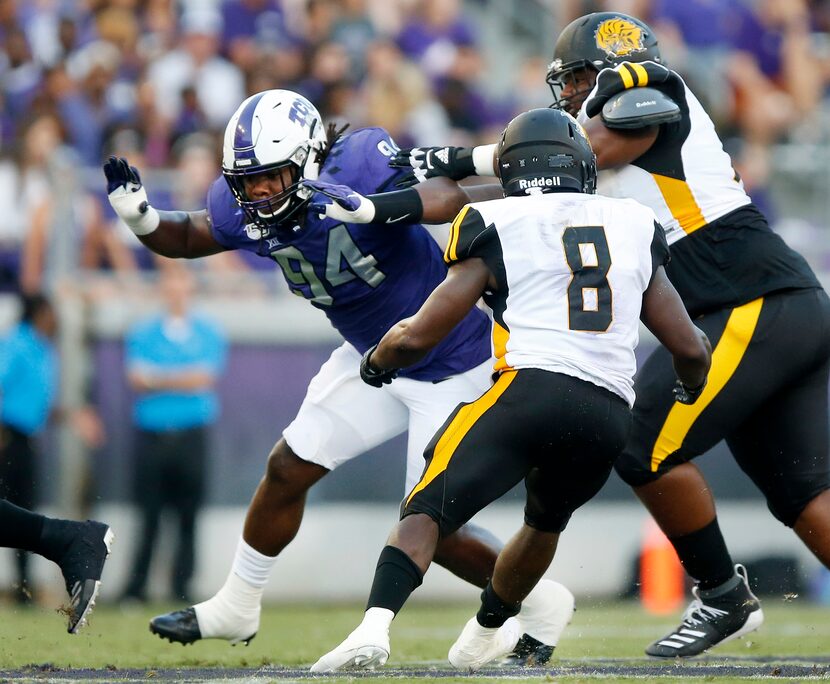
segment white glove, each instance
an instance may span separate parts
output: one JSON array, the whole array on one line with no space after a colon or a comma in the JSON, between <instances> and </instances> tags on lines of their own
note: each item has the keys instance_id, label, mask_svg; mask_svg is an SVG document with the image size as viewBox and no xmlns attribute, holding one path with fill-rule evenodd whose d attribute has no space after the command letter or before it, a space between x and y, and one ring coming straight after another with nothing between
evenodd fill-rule
<instances>
[{"instance_id":1,"label":"white glove","mask_svg":"<svg viewBox=\"0 0 830 684\"><path fill-rule=\"evenodd\" d=\"M319 194L314 197L309 205L309 210L345 223L371 223L375 218L376 212L375 203L346 186L327 183L320 181L304 180L303 186Z\"/></svg>"},{"instance_id":2,"label":"white glove","mask_svg":"<svg viewBox=\"0 0 830 684\"><path fill-rule=\"evenodd\" d=\"M155 231L160 222L160 217L157 211L149 204L146 192L141 182L139 174L136 168L129 165L125 158L110 157L103 167L107 181L108 199L115 212L137 236L145 236Z\"/></svg>"}]
</instances>

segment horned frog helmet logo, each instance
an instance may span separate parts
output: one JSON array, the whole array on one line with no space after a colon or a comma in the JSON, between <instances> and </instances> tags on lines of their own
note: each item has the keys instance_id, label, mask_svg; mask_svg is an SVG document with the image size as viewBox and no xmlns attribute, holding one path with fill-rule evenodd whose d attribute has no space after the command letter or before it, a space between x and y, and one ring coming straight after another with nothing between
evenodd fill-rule
<instances>
[{"instance_id":1,"label":"horned frog helmet logo","mask_svg":"<svg viewBox=\"0 0 830 684\"><path fill-rule=\"evenodd\" d=\"M597 47L602 50L610 57L617 58L645 50L643 32L641 28L627 19L620 17L616 17L603 21L597 28L595 35Z\"/></svg>"}]
</instances>

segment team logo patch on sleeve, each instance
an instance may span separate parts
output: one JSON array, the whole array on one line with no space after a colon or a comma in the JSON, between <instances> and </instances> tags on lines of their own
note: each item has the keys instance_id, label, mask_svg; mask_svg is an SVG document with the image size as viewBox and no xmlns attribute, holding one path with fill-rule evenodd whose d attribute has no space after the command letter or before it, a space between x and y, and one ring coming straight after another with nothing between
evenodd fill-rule
<instances>
[{"instance_id":1,"label":"team logo patch on sleeve","mask_svg":"<svg viewBox=\"0 0 830 684\"><path fill-rule=\"evenodd\" d=\"M643 33L642 29L630 21L621 17L615 17L602 22L596 30L595 36L597 47L602 50L610 57L617 58L645 50Z\"/></svg>"},{"instance_id":2,"label":"team logo patch on sleeve","mask_svg":"<svg viewBox=\"0 0 830 684\"><path fill-rule=\"evenodd\" d=\"M245 232L248 238L252 240L260 240L263 236L263 232L261 228L254 223L247 223L244 227Z\"/></svg>"}]
</instances>

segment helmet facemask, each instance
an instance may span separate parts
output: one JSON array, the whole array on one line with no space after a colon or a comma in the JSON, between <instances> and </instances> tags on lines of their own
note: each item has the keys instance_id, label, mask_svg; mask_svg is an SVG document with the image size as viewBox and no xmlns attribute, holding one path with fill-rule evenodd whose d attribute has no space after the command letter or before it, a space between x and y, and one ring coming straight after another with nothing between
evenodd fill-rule
<instances>
[{"instance_id":1,"label":"helmet facemask","mask_svg":"<svg viewBox=\"0 0 830 684\"><path fill-rule=\"evenodd\" d=\"M597 71L589 61L581 60L564 64L559 59L553 61L549 67L546 80L550 87L554 98L551 108L563 110L576 117L587 97L593 89L595 84ZM562 94L566 89L570 91L566 97Z\"/></svg>"},{"instance_id":2,"label":"helmet facemask","mask_svg":"<svg viewBox=\"0 0 830 684\"><path fill-rule=\"evenodd\" d=\"M281 223L290 220L303 208L310 196L299 184L306 177L303 173L303 166L308 154L302 147L293 155L291 160L266 166L258 166L252 169L241 168L232 170L224 169L223 174L235 198L242 209L249 223L254 223L268 234ZM266 197L257 199L250 196L248 188L253 185L252 181L262 176L266 177L278 190Z\"/></svg>"}]
</instances>

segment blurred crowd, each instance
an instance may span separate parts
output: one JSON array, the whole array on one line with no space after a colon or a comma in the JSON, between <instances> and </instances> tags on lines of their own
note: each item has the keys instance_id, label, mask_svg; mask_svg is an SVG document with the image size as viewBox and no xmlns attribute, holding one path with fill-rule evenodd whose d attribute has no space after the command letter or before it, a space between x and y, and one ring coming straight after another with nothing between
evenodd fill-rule
<instances>
[{"instance_id":1,"label":"blurred crowd","mask_svg":"<svg viewBox=\"0 0 830 684\"><path fill-rule=\"evenodd\" d=\"M317 105L326 121L387 128L400 145L449 143L466 144L492 140L515 112L551 101L543 78L556 35L547 36L543 45L524 45L514 27L504 26L504 42L485 40L481 25L493 16L493 0L69 0L0 0L0 289L34 291L50 287L71 267L133 274L160 265L115 219L107 204L98 168L109 154L125 156L143 171L154 204L160 208L201 209L206 189L218 171L221 134L230 115L248 94L281 86L301 92ZM765 178L765 157L757 151L784 139L829 137L821 112L830 77L830 4L827 0L516 0L517 4L546 8L559 28L581 14L596 10L622 10L647 20L657 31L666 61L686 77L732 145L748 183ZM223 255L208 261L210 268L226 272L269 267L244 255ZM494 65L508 54L520 55L508 82L493 82Z\"/></svg>"}]
</instances>

